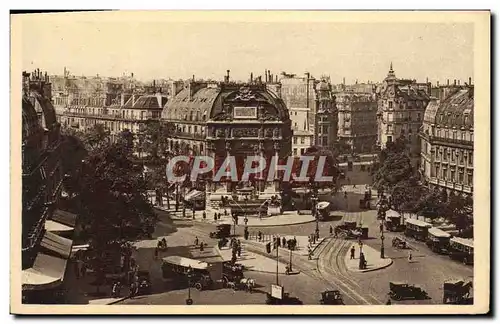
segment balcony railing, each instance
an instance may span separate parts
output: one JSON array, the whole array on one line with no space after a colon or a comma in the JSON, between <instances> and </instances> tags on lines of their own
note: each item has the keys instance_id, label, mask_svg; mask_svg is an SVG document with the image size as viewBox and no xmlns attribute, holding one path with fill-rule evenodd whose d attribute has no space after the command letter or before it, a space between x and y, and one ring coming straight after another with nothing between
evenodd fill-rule
<instances>
[{"instance_id":1,"label":"balcony railing","mask_svg":"<svg viewBox=\"0 0 500 324\"><path fill-rule=\"evenodd\" d=\"M196 139L201 140L205 139L205 135L201 133L197 133L179 132L175 132L173 135L174 139L176 136L177 138L190 139Z\"/></svg>"},{"instance_id":2,"label":"balcony railing","mask_svg":"<svg viewBox=\"0 0 500 324\"><path fill-rule=\"evenodd\" d=\"M468 193L472 193L473 191L473 187L468 185L456 183L451 181L438 179L434 177L429 179L428 178L428 182L432 184L451 189Z\"/></svg>"}]
</instances>

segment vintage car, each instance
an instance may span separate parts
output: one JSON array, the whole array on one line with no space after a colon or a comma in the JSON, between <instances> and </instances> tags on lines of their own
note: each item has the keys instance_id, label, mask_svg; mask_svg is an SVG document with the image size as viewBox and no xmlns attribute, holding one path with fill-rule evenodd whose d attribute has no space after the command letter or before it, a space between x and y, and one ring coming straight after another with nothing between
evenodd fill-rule
<instances>
[{"instance_id":1,"label":"vintage car","mask_svg":"<svg viewBox=\"0 0 500 324\"><path fill-rule=\"evenodd\" d=\"M301 305L304 303L295 297L290 297L289 293L284 293L282 299L276 298L271 295L272 294L267 293L266 304L269 305Z\"/></svg>"},{"instance_id":2,"label":"vintage car","mask_svg":"<svg viewBox=\"0 0 500 324\"><path fill-rule=\"evenodd\" d=\"M151 293L151 284L150 275L148 271L138 271L137 275L138 277L138 294L141 295L147 295Z\"/></svg>"},{"instance_id":3,"label":"vintage car","mask_svg":"<svg viewBox=\"0 0 500 324\"><path fill-rule=\"evenodd\" d=\"M408 247L406 240L403 239L399 237L394 237L392 240L392 246L399 249L407 249Z\"/></svg>"},{"instance_id":4,"label":"vintage car","mask_svg":"<svg viewBox=\"0 0 500 324\"><path fill-rule=\"evenodd\" d=\"M366 227L358 227L356 222L352 221L344 221L343 223L335 227L334 230L335 236L344 237L344 238L353 239L360 239L358 238L367 239L368 237L368 228Z\"/></svg>"},{"instance_id":5,"label":"vintage car","mask_svg":"<svg viewBox=\"0 0 500 324\"><path fill-rule=\"evenodd\" d=\"M217 224L216 231L214 232L210 232L209 234L210 238L218 238L216 239L226 238L230 236L231 226L231 224L219 224L218 226Z\"/></svg>"},{"instance_id":6,"label":"vintage car","mask_svg":"<svg viewBox=\"0 0 500 324\"><path fill-rule=\"evenodd\" d=\"M462 280L450 280L444 282L443 287L443 304L473 304L473 298L471 297L472 281Z\"/></svg>"},{"instance_id":7,"label":"vintage car","mask_svg":"<svg viewBox=\"0 0 500 324\"><path fill-rule=\"evenodd\" d=\"M410 299L428 299L428 294L423 289L417 286L409 284L405 282L390 282L390 289L389 296L393 299L397 300Z\"/></svg>"},{"instance_id":8,"label":"vintage car","mask_svg":"<svg viewBox=\"0 0 500 324\"><path fill-rule=\"evenodd\" d=\"M338 290L332 290L328 291L322 291L321 296L320 303L324 305L344 305L343 300Z\"/></svg>"}]
</instances>

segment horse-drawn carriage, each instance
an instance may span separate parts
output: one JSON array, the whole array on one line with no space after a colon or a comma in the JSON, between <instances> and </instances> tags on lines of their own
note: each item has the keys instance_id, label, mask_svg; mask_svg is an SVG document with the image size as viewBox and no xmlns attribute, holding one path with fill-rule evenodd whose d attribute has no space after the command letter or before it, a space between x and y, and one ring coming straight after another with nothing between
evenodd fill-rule
<instances>
[{"instance_id":1,"label":"horse-drawn carriage","mask_svg":"<svg viewBox=\"0 0 500 324\"><path fill-rule=\"evenodd\" d=\"M410 299L427 299L428 295L426 291L419 287L415 285L411 285L405 282L390 282L390 289L389 296L395 300Z\"/></svg>"},{"instance_id":2,"label":"horse-drawn carriage","mask_svg":"<svg viewBox=\"0 0 500 324\"><path fill-rule=\"evenodd\" d=\"M251 293L255 285L255 279L245 278L243 272L244 268L242 264L234 263L227 261L223 263L223 282L225 287L234 289L235 290L245 290Z\"/></svg>"},{"instance_id":3,"label":"horse-drawn carriage","mask_svg":"<svg viewBox=\"0 0 500 324\"><path fill-rule=\"evenodd\" d=\"M339 291L337 290L331 290L329 291L324 291L321 293L321 297L320 302L322 305L343 305L344 303L341 295Z\"/></svg>"},{"instance_id":4,"label":"horse-drawn carriage","mask_svg":"<svg viewBox=\"0 0 500 324\"><path fill-rule=\"evenodd\" d=\"M220 224L216 226L216 231L214 232L210 232L209 234L210 238L224 239L230 236L231 226L231 224Z\"/></svg>"},{"instance_id":5,"label":"horse-drawn carriage","mask_svg":"<svg viewBox=\"0 0 500 324\"><path fill-rule=\"evenodd\" d=\"M399 237L394 237L392 240L392 247L394 247L400 249L407 249L408 247L406 240L403 239Z\"/></svg>"},{"instance_id":6,"label":"horse-drawn carriage","mask_svg":"<svg viewBox=\"0 0 500 324\"><path fill-rule=\"evenodd\" d=\"M443 304L473 304L473 298L471 297L472 281L458 280L450 280L443 283Z\"/></svg>"},{"instance_id":7,"label":"horse-drawn carriage","mask_svg":"<svg viewBox=\"0 0 500 324\"><path fill-rule=\"evenodd\" d=\"M335 236L350 239L357 239L361 238L365 239L368 238L368 228L366 227L362 228L357 226L357 223L354 221L344 221L343 223L337 226L336 226L334 230Z\"/></svg>"}]
</instances>

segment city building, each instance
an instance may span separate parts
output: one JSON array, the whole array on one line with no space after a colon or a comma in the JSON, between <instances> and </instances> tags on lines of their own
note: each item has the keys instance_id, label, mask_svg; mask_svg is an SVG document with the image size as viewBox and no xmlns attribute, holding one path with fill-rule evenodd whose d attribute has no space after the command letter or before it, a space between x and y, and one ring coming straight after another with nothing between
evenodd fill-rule
<instances>
[{"instance_id":1,"label":"city building","mask_svg":"<svg viewBox=\"0 0 500 324\"><path fill-rule=\"evenodd\" d=\"M385 148L386 144L397 139L403 139L407 146L412 162L417 164L420 160L420 141L418 137L419 128L422 126L425 109L430 99L431 86L429 82L423 83L418 83L414 80L397 79L391 63L389 71L381 86L378 90L379 94L377 113L378 119L378 127L377 144L381 149Z\"/></svg>"},{"instance_id":2,"label":"city building","mask_svg":"<svg viewBox=\"0 0 500 324\"><path fill-rule=\"evenodd\" d=\"M467 194L473 194L473 165L474 135L473 131L474 123L474 88L469 79L469 84L460 85L455 82L453 86L439 86L432 90L436 96L432 98L427 107L424 117L423 126L420 133L422 151L421 156L420 171L429 185L439 187L456 193Z\"/></svg>"},{"instance_id":3,"label":"city building","mask_svg":"<svg viewBox=\"0 0 500 324\"><path fill-rule=\"evenodd\" d=\"M57 121L55 110L51 102L51 84L47 75L37 70L31 73L23 72L22 121L22 253L22 281L23 303L42 302L50 299L58 292L58 288L64 279L66 267L72 246L72 235L76 220L76 216L58 209L59 201L63 185L63 176L61 166L61 146L60 125Z\"/></svg>"},{"instance_id":4,"label":"city building","mask_svg":"<svg viewBox=\"0 0 500 324\"><path fill-rule=\"evenodd\" d=\"M378 127L377 118L377 105L376 84L366 83L368 84L338 85L334 91L338 113L338 136L339 148L342 153L355 153L360 154L373 153L376 147Z\"/></svg>"},{"instance_id":5,"label":"city building","mask_svg":"<svg viewBox=\"0 0 500 324\"><path fill-rule=\"evenodd\" d=\"M332 93L331 84L324 78L316 85L316 104L314 118L315 116L315 123L314 142L316 146L331 150L332 152L336 147L337 143L338 123L338 114L336 104L336 98Z\"/></svg>"},{"instance_id":6,"label":"city building","mask_svg":"<svg viewBox=\"0 0 500 324\"><path fill-rule=\"evenodd\" d=\"M241 84L230 81L229 70L223 82L205 82L191 81L171 100L165 106L162 113L162 121L174 124L177 131L169 141L171 152L201 154L211 156L215 161L215 171L220 168L227 156L234 156L238 167L238 179L241 179L245 157L259 154L268 162L265 170L258 177L250 177L248 184L236 179L223 178L222 182L214 182L210 176L206 183L206 204L219 204L223 196L238 194L242 188L252 191L252 197L245 206L252 202L253 214L263 201L279 193L279 181L267 181L271 157L286 158L291 152L292 131L290 117L284 103L275 93L268 90L266 84L259 78L247 84ZM238 208L242 209L244 202L238 201Z\"/></svg>"}]
</instances>

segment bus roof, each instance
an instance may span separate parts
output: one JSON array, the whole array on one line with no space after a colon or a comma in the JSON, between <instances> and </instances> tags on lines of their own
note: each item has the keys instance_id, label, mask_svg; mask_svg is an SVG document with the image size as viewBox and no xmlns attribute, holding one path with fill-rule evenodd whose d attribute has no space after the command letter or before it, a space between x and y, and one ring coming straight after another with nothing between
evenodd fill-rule
<instances>
[{"instance_id":1,"label":"bus roof","mask_svg":"<svg viewBox=\"0 0 500 324\"><path fill-rule=\"evenodd\" d=\"M390 209L386 211L386 218L400 218L401 216L398 212L392 209Z\"/></svg>"},{"instance_id":2,"label":"bus roof","mask_svg":"<svg viewBox=\"0 0 500 324\"><path fill-rule=\"evenodd\" d=\"M408 223L421 227L428 227L428 228L432 227L432 225L426 222L419 220L411 218L408 218L404 221L407 223Z\"/></svg>"},{"instance_id":3,"label":"bus roof","mask_svg":"<svg viewBox=\"0 0 500 324\"><path fill-rule=\"evenodd\" d=\"M165 262L168 263L185 267L190 267L194 269L198 269L203 270L208 269L208 263L196 260L183 257L179 256L168 256L161 259Z\"/></svg>"},{"instance_id":4,"label":"bus roof","mask_svg":"<svg viewBox=\"0 0 500 324\"><path fill-rule=\"evenodd\" d=\"M458 237L454 237L450 239L451 242L455 242L459 244L467 246L473 248L473 240L471 239L462 238Z\"/></svg>"},{"instance_id":5,"label":"bus roof","mask_svg":"<svg viewBox=\"0 0 500 324\"><path fill-rule=\"evenodd\" d=\"M436 237L440 237L445 238L451 237L452 236L448 233L442 230L435 227L431 227L430 229L429 227L428 233Z\"/></svg>"}]
</instances>

